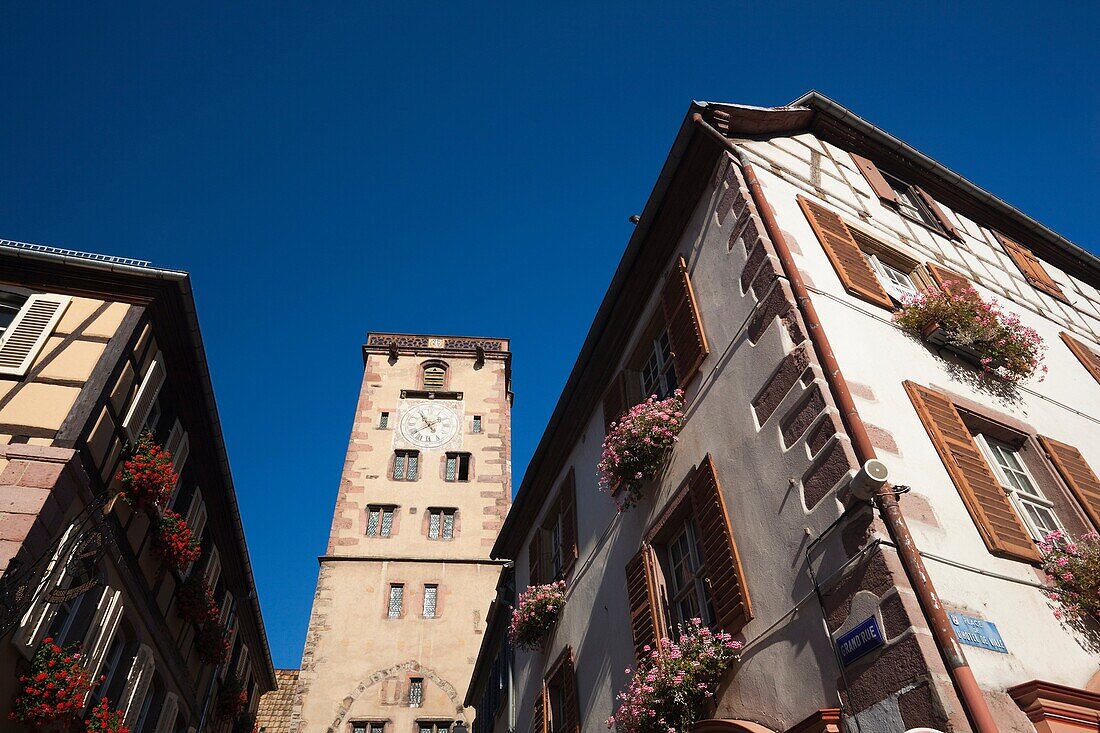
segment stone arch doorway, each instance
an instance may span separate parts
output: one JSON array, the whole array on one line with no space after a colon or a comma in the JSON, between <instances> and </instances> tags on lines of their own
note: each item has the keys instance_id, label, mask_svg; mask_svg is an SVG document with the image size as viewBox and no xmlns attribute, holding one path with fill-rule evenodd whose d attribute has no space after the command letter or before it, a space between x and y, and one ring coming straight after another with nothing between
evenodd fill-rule
<instances>
[{"instance_id":1,"label":"stone arch doorway","mask_svg":"<svg viewBox=\"0 0 1100 733\"><path fill-rule=\"evenodd\" d=\"M468 726L469 722L466 718L465 709L454 686L431 669L423 666L415 660L410 660L374 672L362 681L346 696L342 699L337 710L337 714L328 728L326 733L343 733L347 715L356 701L368 690L385 681L399 676L403 679L409 672L421 675L425 681L433 684L445 693L454 706L455 721L460 720Z\"/></svg>"}]
</instances>

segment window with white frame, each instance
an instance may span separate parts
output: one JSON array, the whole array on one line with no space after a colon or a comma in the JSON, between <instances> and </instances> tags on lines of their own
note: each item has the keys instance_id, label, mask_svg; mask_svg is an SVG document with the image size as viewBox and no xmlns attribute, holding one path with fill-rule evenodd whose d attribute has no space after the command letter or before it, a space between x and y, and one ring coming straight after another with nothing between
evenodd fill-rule
<instances>
[{"instance_id":1,"label":"window with white frame","mask_svg":"<svg viewBox=\"0 0 1100 733\"><path fill-rule=\"evenodd\" d=\"M892 298L900 303L907 297L917 296L920 292L909 273L886 262L876 254L870 253L863 253L886 291Z\"/></svg>"},{"instance_id":2,"label":"window with white frame","mask_svg":"<svg viewBox=\"0 0 1100 733\"><path fill-rule=\"evenodd\" d=\"M984 434L978 433L975 438L993 469L1001 486L1009 496L1014 506L1034 539L1040 542L1047 533L1063 528L1054 510L1054 504L1046 498L1021 457L1019 448Z\"/></svg>"},{"instance_id":3,"label":"window with white frame","mask_svg":"<svg viewBox=\"0 0 1100 733\"><path fill-rule=\"evenodd\" d=\"M661 570L664 576L667 593L666 604L670 629L678 624L684 624L695 618L701 618L706 625L712 623L714 617L703 571L697 528L693 519L687 518L672 527L660 549Z\"/></svg>"},{"instance_id":4,"label":"window with white frame","mask_svg":"<svg viewBox=\"0 0 1100 733\"><path fill-rule=\"evenodd\" d=\"M942 231L942 227L938 220L917 192L915 187L887 173L882 172L884 178L896 194L899 212L906 216L938 231Z\"/></svg>"},{"instance_id":5,"label":"window with white frame","mask_svg":"<svg viewBox=\"0 0 1100 733\"><path fill-rule=\"evenodd\" d=\"M390 537L392 530L395 510L395 506L368 506L367 529L365 534L369 537Z\"/></svg>"},{"instance_id":6,"label":"window with white frame","mask_svg":"<svg viewBox=\"0 0 1100 733\"><path fill-rule=\"evenodd\" d=\"M429 516L428 521L428 539L433 540L451 540L454 536L456 510L445 508L430 508L428 511Z\"/></svg>"},{"instance_id":7,"label":"window with white frame","mask_svg":"<svg viewBox=\"0 0 1100 733\"><path fill-rule=\"evenodd\" d=\"M677 379L667 330L663 330L653 341L651 350L641 368L640 379L643 396L647 397L655 395L660 399L668 397L677 387Z\"/></svg>"},{"instance_id":8,"label":"window with white frame","mask_svg":"<svg viewBox=\"0 0 1100 733\"><path fill-rule=\"evenodd\" d=\"M432 584L428 584L424 586L423 608L422 612L424 618L436 618L438 597L438 585Z\"/></svg>"}]
</instances>

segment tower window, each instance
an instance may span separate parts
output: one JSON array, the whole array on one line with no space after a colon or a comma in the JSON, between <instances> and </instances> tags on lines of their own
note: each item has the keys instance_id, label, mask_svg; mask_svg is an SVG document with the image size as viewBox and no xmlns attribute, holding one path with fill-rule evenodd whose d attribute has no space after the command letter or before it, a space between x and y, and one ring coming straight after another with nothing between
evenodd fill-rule
<instances>
[{"instance_id":1,"label":"tower window","mask_svg":"<svg viewBox=\"0 0 1100 733\"><path fill-rule=\"evenodd\" d=\"M478 434L482 432L482 417L479 415L474 415L472 421L472 426L471 433Z\"/></svg>"},{"instance_id":2,"label":"tower window","mask_svg":"<svg viewBox=\"0 0 1100 733\"><path fill-rule=\"evenodd\" d=\"M423 612L423 618L435 618L437 605L438 593L438 586L434 584L424 585Z\"/></svg>"},{"instance_id":3,"label":"tower window","mask_svg":"<svg viewBox=\"0 0 1100 733\"><path fill-rule=\"evenodd\" d=\"M402 481L415 481L417 477L419 458L419 451L400 450L395 452L392 476L393 480Z\"/></svg>"},{"instance_id":4,"label":"tower window","mask_svg":"<svg viewBox=\"0 0 1100 733\"><path fill-rule=\"evenodd\" d=\"M428 538L432 540L448 540L453 539L455 523L455 509L429 509L429 515Z\"/></svg>"},{"instance_id":5,"label":"tower window","mask_svg":"<svg viewBox=\"0 0 1100 733\"><path fill-rule=\"evenodd\" d=\"M389 594L388 617L392 619L400 618L403 610L403 598L404 586L401 584L391 584Z\"/></svg>"},{"instance_id":6,"label":"tower window","mask_svg":"<svg viewBox=\"0 0 1100 733\"><path fill-rule=\"evenodd\" d=\"M378 427L381 429L389 429L389 421L390 413L385 411L380 414Z\"/></svg>"},{"instance_id":7,"label":"tower window","mask_svg":"<svg viewBox=\"0 0 1100 733\"><path fill-rule=\"evenodd\" d=\"M423 703L423 678L411 678L409 682L409 693L408 695L409 707L420 708Z\"/></svg>"},{"instance_id":8,"label":"tower window","mask_svg":"<svg viewBox=\"0 0 1100 733\"><path fill-rule=\"evenodd\" d=\"M464 453L448 453L446 456L445 480L449 482L462 481L468 481L470 476L470 454Z\"/></svg>"},{"instance_id":9,"label":"tower window","mask_svg":"<svg viewBox=\"0 0 1100 733\"><path fill-rule=\"evenodd\" d=\"M368 509L368 516L367 529L366 533L368 537L390 537L392 529L394 516L395 507L391 506L370 506Z\"/></svg>"},{"instance_id":10,"label":"tower window","mask_svg":"<svg viewBox=\"0 0 1100 733\"><path fill-rule=\"evenodd\" d=\"M423 367L422 376L422 389L430 391L442 391L445 386L447 366L440 362L430 362Z\"/></svg>"},{"instance_id":11,"label":"tower window","mask_svg":"<svg viewBox=\"0 0 1100 733\"><path fill-rule=\"evenodd\" d=\"M419 721L417 724L419 733L447 733L451 727L451 721Z\"/></svg>"},{"instance_id":12,"label":"tower window","mask_svg":"<svg viewBox=\"0 0 1100 733\"><path fill-rule=\"evenodd\" d=\"M358 722L352 724L352 733L385 733L385 722Z\"/></svg>"}]
</instances>

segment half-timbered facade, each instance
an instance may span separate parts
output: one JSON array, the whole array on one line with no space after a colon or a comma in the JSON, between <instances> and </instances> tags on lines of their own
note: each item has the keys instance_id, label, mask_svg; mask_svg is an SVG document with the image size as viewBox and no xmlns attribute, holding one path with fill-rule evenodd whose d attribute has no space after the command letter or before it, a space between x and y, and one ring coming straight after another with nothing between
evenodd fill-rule
<instances>
[{"instance_id":1,"label":"half-timbered facade","mask_svg":"<svg viewBox=\"0 0 1100 733\"><path fill-rule=\"evenodd\" d=\"M1045 732L1095 729L1100 702L1097 626L1060 620L1045 592L1038 541L1055 528L1076 536L1100 529L1100 261L1012 207L821 95L812 93L784 108L692 104L518 492L492 556L515 560L514 574L497 589L505 605L527 586L562 579L568 584L565 609L540 652L506 651L509 613L493 614L470 688L479 731L569 732L602 730L639 659L690 617L733 634L744 646L695 731L902 731L910 729ZM1049 373L1014 385L989 375L973 353L901 331L893 318L913 296L966 283L1040 336ZM609 424L648 395L666 396L676 387L685 391L685 422L678 441L637 505L623 512L597 482L597 466ZM502 657L510 666L506 675L493 668Z\"/></svg>"},{"instance_id":2,"label":"half-timbered facade","mask_svg":"<svg viewBox=\"0 0 1100 733\"><path fill-rule=\"evenodd\" d=\"M0 568L0 593L0 710L6 731L25 728L7 717L37 649L47 640L80 653L94 683L76 720L103 700L120 711L132 733L249 732L259 695L274 687L273 671L213 395L188 275L133 261L0 240ZM142 512L119 498L119 470L144 431L169 452L177 480L163 506ZM188 577L203 577L217 607L217 638L206 643L220 649L217 661L204 661L196 638L204 629L181 617L179 587ZM201 546L200 558L177 570L159 561L153 525L172 510L183 517ZM218 705L238 688L245 696L243 705Z\"/></svg>"}]
</instances>

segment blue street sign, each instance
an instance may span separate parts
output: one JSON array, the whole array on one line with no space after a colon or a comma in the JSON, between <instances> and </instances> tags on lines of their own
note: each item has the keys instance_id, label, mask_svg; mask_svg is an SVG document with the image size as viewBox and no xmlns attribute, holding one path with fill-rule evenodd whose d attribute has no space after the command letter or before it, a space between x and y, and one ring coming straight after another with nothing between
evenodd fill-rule
<instances>
[{"instance_id":1,"label":"blue street sign","mask_svg":"<svg viewBox=\"0 0 1100 733\"><path fill-rule=\"evenodd\" d=\"M955 634L960 643L1007 654L1008 651L1000 634L994 623L985 620L956 613L949 613L949 617L954 628Z\"/></svg>"},{"instance_id":2,"label":"blue street sign","mask_svg":"<svg viewBox=\"0 0 1100 733\"><path fill-rule=\"evenodd\" d=\"M837 647L843 666L848 666L857 659L884 645L884 639L876 617L872 616L859 624L841 636L836 641Z\"/></svg>"}]
</instances>

